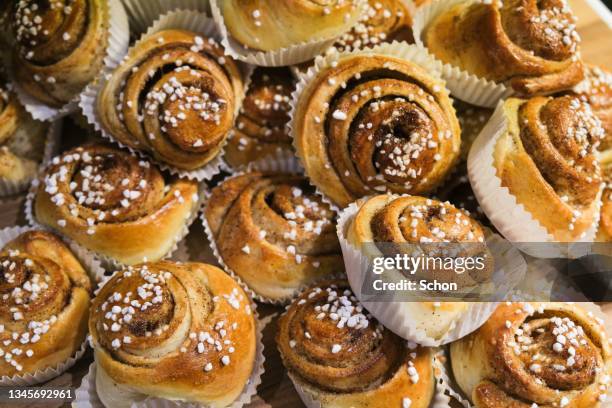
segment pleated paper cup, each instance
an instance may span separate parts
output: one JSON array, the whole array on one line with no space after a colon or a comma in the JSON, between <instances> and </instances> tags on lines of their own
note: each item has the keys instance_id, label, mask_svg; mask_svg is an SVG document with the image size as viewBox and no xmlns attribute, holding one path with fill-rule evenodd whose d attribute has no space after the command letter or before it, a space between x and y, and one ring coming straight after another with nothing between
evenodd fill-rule
<instances>
[{"instance_id":1,"label":"pleated paper cup","mask_svg":"<svg viewBox=\"0 0 612 408\"><path fill-rule=\"evenodd\" d=\"M450 408L450 396L452 392L446 371L446 367L440 362L440 351L433 356L433 363L435 386L435 392L428 408ZM302 401L307 408L322 408L327 407L316 397L313 386L309 385L305 381L300 379L297 375L288 371L288 375Z\"/></svg>"},{"instance_id":2,"label":"pleated paper cup","mask_svg":"<svg viewBox=\"0 0 612 408\"><path fill-rule=\"evenodd\" d=\"M334 48L328 51L324 56L320 56L316 58L313 65L304 73L297 77L298 81L296 85L296 88L292 94L289 127L297 157L303 169L305 161L300 154L295 142L296 135L293 123L296 119L297 111L297 106L303 94L312 86L313 82L316 78L341 60L364 55L384 55L410 61L426 70L434 78L438 79L441 87L447 91L445 84L440 75L440 63L431 57L425 50L414 45L410 45L404 42L399 42L395 41L391 43L387 43L371 48L344 52L340 52ZM315 185L311 182L316 191L328 205L338 213L342 210Z\"/></svg>"},{"instance_id":3,"label":"pleated paper cup","mask_svg":"<svg viewBox=\"0 0 612 408\"><path fill-rule=\"evenodd\" d=\"M125 54L129 43L129 28L127 15L120 0L107 0L109 8L109 22L108 43L103 64L104 68L115 61L117 56ZM34 119L44 121L52 121L70 114L77 111L79 107L79 103L87 89L87 87L71 101L65 105L59 108L53 108L36 99L27 93L20 87L18 83L14 82L14 88L21 103ZM11 62L9 65L9 71L14 73L14 69L20 69ZM104 72L103 68L101 74L90 83L95 83Z\"/></svg>"},{"instance_id":4,"label":"pleated paper cup","mask_svg":"<svg viewBox=\"0 0 612 408\"><path fill-rule=\"evenodd\" d=\"M160 31L170 29L178 29L191 31L208 38L212 38L220 42L221 37L213 20L204 13L190 10L175 10L161 16L154 22L131 48L120 55L114 65L105 67L103 76L94 84L90 84L86 89L79 104L82 111L87 120L104 138L129 151L135 155L144 158L153 162L162 169L180 177L198 181L209 180L220 172L224 164L223 157L224 152L223 148L210 162L200 168L193 170L183 170L155 159L145 152L125 145L113 137L102 125L97 110L97 98L104 85L114 70L131 51L135 47L150 36ZM243 78L249 78L251 67L240 65ZM235 116L237 116L244 94L237 95L237 99Z\"/></svg>"},{"instance_id":5,"label":"pleated paper cup","mask_svg":"<svg viewBox=\"0 0 612 408\"><path fill-rule=\"evenodd\" d=\"M270 320L270 318L257 319L256 343L256 354L252 373L244 388L242 394L227 408L240 408L250 403L252 399L257 393L257 388L261 383L261 378L265 370L264 365L265 361L264 350L264 345L262 339L262 334L263 330ZM100 370L95 361L90 366L88 374L82 380L81 384L75 393L76 397L72 404L72 408L115 408L113 407L105 407L100 398L97 392L96 385L96 372ZM139 400L127 401L124 402L132 408L213 408L202 404L168 400L159 398L149 397L143 394ZM255 312L255 303L251 306Z\"/></svg>"},{"instance_id":6,"label":"pleated paper cup","mask_svg":"<svg viewBox=\"0 0 612 408\"><path fill-rule=\"evenodd\" d=\"M474 105L491 108L495 107L498 101L512 95L513 93L512 89L501 83L497 83L477 76L450 64L444 63L436 58L436 60L440 63L442 76L446 81L452 95L464 101ZM424 37L424 32L430 23L443 12L458 4L466 2L465 0L433 0L417 8L416 14L414 15L412 28L416 44L420 47L426 50L426 45L423 41ZM476 2L479 0L466 0L472 2ZM436 57L427 51L434 58Z\"/></svg>"},{"instance_id":7,"label":"pleated paper cup","mask_svg":"<svg viewBox=\"0 0 612 408\"><path fill-rule=\"evenodd\" d=\"M58 152L61 139L61 134L62 124L60 119L51 123L47 128L45 144L39 166L41 167L45 166L52 157ZM13 181L0 178L0 202L4 197L13 196L22 193L28 190L33 178L29 178L18 181Z\"/></svg>"},{"instance_id":8,"label":"pleated paper cup","mask_svg":"<svg viewBox=\"0 0 612 408\"><path fill-rule=\"evenodd\" d=\"M171 11L180 10L190 10L205 13L210 16L210 6L208 0L121 0L129 18L130 31L135 35L139 35L145 32L159 17Z\"/></svg>"},{"instance_id":9,"label":"pleated paper cup","mask_svg":"<svg viewBox=\"0 0 612 408\"><path fill-rule=\"evenodd\" d=\"M337 37L318 39L314 39L310 41L292 45L288 47L272 51L263 51L250 49L241 44L232 37L224 21L223 15L219 6L220 0L209 0L212 15L216 22L223 38L222 42L228 54L238 60L251 64L261 66L289 66L310 60L316 56L321 54L327 49L336 41ZM365 0L358 0L357 7L363 7L365 4Z\"/></svg>"},{"instance_id":10,"label":"pleated paper cup","mask_svg":"<svg viewBox=\"0 0 612 408\"><path fill-rule=\"evenodd\" d=\"M424 346L435 347L447 344L463 337L479 328L489 317L497 307L498 302L468 302L468 307L450 320L446 330L438 337L433 337L427 333L428 320L424 320L420 310L419 302L408 302L400 298L386 299L382 301L365 299L362 293L373 254L367 254L348 241L346 234L363 201L359 200L343 210L338 221L337 231L344 258L345 267L349 282L355 294L362 304L379 322L402 338ZM506 241L494 234L488 234L487 239L487 247L494 257L497 265L504 265L499 271L495 273L487 285L494 285L499 288L499 293L507 293L521 280L525 273L526 265L519 251L515 249ZM401 280L401 272L395 271L394 279ZM441 311L436 313L445 313Z\"/></svg>"},{"instance_id":11,"label":"pleated paper cup","mask_svg":"<svg viewBox=\"0 0 612 408\"><path fill-rule=\"evenodd\" d=\"M501 185L501 180L497 175L497 171L494 164L494 153L497 142L507 131L508 124L504 114L504 104L501 100L495 111L484 128L471 147L468 157L468 175L474 194L487 217L499 232L522 251L532 256L540 258L573 258L588 254L588 243L593 242L596 234L599 219L601 200L601 189L597 198L598 204L596 215L592 225L582 238L573 243L557 244L554 238L525 208L510 191L507 187ZM528 243L543 243L548 245L530 245Z\"/></svg>"}]
</instances>

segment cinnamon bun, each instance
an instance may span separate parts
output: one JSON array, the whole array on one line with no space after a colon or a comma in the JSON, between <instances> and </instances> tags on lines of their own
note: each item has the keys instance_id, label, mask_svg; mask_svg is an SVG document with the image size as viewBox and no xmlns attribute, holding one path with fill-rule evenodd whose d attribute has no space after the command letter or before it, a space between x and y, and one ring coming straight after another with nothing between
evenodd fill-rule
<instances>
[{"instance_id":1,"label":"cinnamon bun","mask_svg":"<svg viewBox=\"0 0 612 408\"><path fill-rule=\"evenodd\" d=\"M288 128L291 94L295 88L295 82L289 68L269 68L257 67L252 74L244 100L232 134L225 149L224 158L230 166L236 168L281 151L291 151L291 139Z\"/></svg>"},{"instance_id":2,"label":"cinnamon bun","mask_svg":"<svg viewBox=\"0 0 612 408\"><path fill-rule=\"evenodd\" d=\"M278 301L286 300L303 287L322 277L342 269L343 263L334 224L335 216L333 211L313 190L303 176L292 174L251 172L226 180L213 189L203 213L222 262L237 275L257 294L267 300Z\"/></svg>"},{"instance_id":3,"label":"cinnamon bun","mask_svg":"<svg viewBox=\"0 0 612 408\"><path fill-rule=\"evenodd\" d=\"M151 397L218 407L229 406L240 396L254 369L256 354L256 323L249 298L235 281L218 268L207 264L162 262L145 263L119 271L102 288L92 303L89 325L96 363L96 392L105 406L115 408L130 407L132 403Z\"/></svg>"},{"instance_id":4,"label":"cinnamon bun","mask_svg":"<svg viewBox=\"0 0 612 408\"><path fill-rule=\"evenodd\" d=\"M284 364L287 368L289 375L302 397L315 400L322 407L400 407L423 408L430 407L435 389L433 355L430 349L419 347L413 343L408 343L381 325L359 304L346 281L324 281L305 291L289 307L286 313L280 318L276 341Z\"/></svg>"},{"instance_id":5,"label":"cinnamon bun","mask_svg":"<svg viewBox=\"0 0 612 408\"><path fill-rule=\"evenodd\" d=\"M81 245L104 256L125 264L133 264L146 260L159 260L170 251L183 232L186 224L192 220L199 203L197 182L166 176L148 161L139 159L125 151L103 145L88 145L73 149L53 159L41 179L34 198L33 213L37 221L54 229L59 233L67 236Z\"/></svg>"},{"instance_id":6,"label":"cinnamon bun","mask_svg":"<svg viewBox=\"0 0 612 408\"><path fill-rule=\"evenodd\" d=\"M97 98L96 107L103 129L117 141L131 148L150 153L157 160L183 170L194 170L202 167L218 156L234 123L234 119L243 91L241 74L235 62L224 54L223 48L212 38L203 38L196 33L180 30L164 30L147 36L134 45L123 62L104 84Z\"/></svg>"},{"instance_id":7,"label":"cinnamon bun","mask_svg":"<svg viewBox=\"0 0 612 408\"><path fill-rule=\"evenodd\" d=\"M297 100L291 123L294 139L294 145L311 181L336 204L343 207L358 198L378 192L425 194L430 192L443 181L459 157L460 139L459 125L443 82L430 74L417 64L392 56L374 52L341 55L337 61L321 69L304 87Z\"/></svg>"},{"instance_id":8,"label":"cinnamon bun","mask_svg":"<svg viewBox=\"0 0 612 408\"><path fill-rule=\"evenodd\" d=\"M580 37L576 29L575 18L566 0L549 0L542 2L535 0L508 0L503 2L456 2L431 20L422 33L423 41L430 52L442 61L481 78L508 85L519 96L545 95L571 88L583 79L583 65L579 56Z\"/></svg>"},{"instance_id":9,"label":"cinnamon bun","mask_svg":"<svg viewBox=\"0 0 612 408\"><path fill-rule=\"evenodd\" d=\"M549 303L526 303L502 304L476 332L451 344L451 359L454 376L461 389L478 408L519 407L552 407L597 408L605 401L609 377L612 367L608 340L603 329L591 314L581 309L579 304Z\"/></svg>"},{"instance_id":10,"label":"cinnamon bun","mask_svg":"<svg viewBox=\"0 0 612 408\"><path fill-rule=\"evenodd\" d=\"M66 245L57 237L51 233L40 231L29 231L22 234L4 246L0 251L0 355L0 377L32 375L43 370L56 367L75 355L86 339L91 286L88 274Z\"/></svg>"},{"instance_id":11,"label":"cinnamon bun","mask_svg":"<svg viewBox=\"0 0 612 408\"><path fill-rule=\"evenodd\" d=\"M107 0L86 0L58 1L24 0L15 3L12 17L13 35L16 41L14 60L16 81L26 93L49 106L60 107L73 100L98 74L102 66L107 47L109 32L109 6Z\"/></svg>"}]
</instances>

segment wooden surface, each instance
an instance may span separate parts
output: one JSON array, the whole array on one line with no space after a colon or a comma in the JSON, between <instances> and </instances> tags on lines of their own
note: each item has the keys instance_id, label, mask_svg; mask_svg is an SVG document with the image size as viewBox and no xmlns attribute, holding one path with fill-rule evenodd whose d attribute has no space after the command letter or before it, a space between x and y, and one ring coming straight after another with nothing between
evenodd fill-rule
<instances>
[{"instance_id":1,"label":"wooden surface","mask_svg":"<svg viewBox=\"0 0 612 408\"><path fill-rule=\"evenodd\" d=\"M248 407L299 407L303 406L284 370L274 343L274 338L276 319L264 330L264 340L266 361L263 381L258 390L258 395ZM578 31L582 38L582 52L584 61L601 65L612 69L612 30L602 21L597 13L583 0L570 0L570 4L578 18ZM24 197L12 197L8 199L0 199L0 227L26 224L22 211ZM197 223L191 229L187 242L187 249L192 260L215 262L206 243L202 229ZM77 387L80 383L81 378L85 375L91 362L91 350L85 357L78 362L76 366L67 373L51 381L48 385ZM261 316L276 315L280 314L283 309L266 305L261 305L257 308ZM79 137L83 132L67 124L67 133L77 136L71 136L67 143L74 144L79 143ZM612 304L603 306L606 313L612 319ZM46 403L45 407L51 406Z\"/></svg>"}]
</instances>

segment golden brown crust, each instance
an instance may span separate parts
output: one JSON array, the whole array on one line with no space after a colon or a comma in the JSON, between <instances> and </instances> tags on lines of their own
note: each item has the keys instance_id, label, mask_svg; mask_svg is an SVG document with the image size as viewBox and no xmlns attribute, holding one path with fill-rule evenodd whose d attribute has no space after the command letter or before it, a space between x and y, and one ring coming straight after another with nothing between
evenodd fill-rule
<instances>
[{"instance_id":1,"label":"golden brown crust","mask_svg":"<svg viewBox=\"0 0 612 408\"><path fill-rule=\"evenodd\" d=\"M142 262L143 258L154 260L160 259L171 249L186 222L197 208L198 200L198 187L195 181L172 178L166 179L155 166L146 161L140 160L127 152L103 145L90 145L71 150L54 159L43 176L34 200L34 214L38 221L73 239L85 247L126 264Z\"/></svg>"},{"instance_id":2,"label":"golden brown crust","mask_svg":"<svg viewBox=\"0 0 612 408\"><path fill-rule=\"evenodd\" d=\"M348 407L405 406L402 401L409 400L412 407L429 407L435 387L431 350L411 344L406 345L405 341L382 326L361 307L351 291L347 281L325 281L307 290L296 299L280 319L276 340L283 362L296 383L321 403L323 407Z\"/></svg>"},{"instance_id":3,"label":"golden brown crust","mask_svg":"<svg viewBox=\"0 0 612 408\"><path fill-rule=\"evenodd\" d=\"M97 364L117 385L145 395L174 400L196 402L207 405L227 406L240 395L253 370L256 350L256 326L249 298L235 281L218 268L206 264L163 261L139 265L119 272L103 287L93 301L89 324ZM112 390L98 390L103 396L112 397Z\"/></svg>"},{"instance_id":4,"label":"golden brown crust","mask_svg":"<svg viewBox=\"0 0 612 408\"><path fill-rule=\"evenodd\" d=\"M604 134L600 122L593 114L589 105L572 96L554 98L536 97L526 101L511 98L505 102L504 111L508 127L496 143L494 155L494 164L502 184L548 232L556 240L562 242L573 242L587 232L594 222L600 193L601 173L594 152Z\"/></svg>"},{"instance_id":5,"label":"golden brown crust","mask_svg":"<svg viewBox=\"0 0 612 408\"><path fill-rule=\"evenodd\" d=\"M309 84L299 98L293 120L294 143L311 180L323 193L340 206L346 206L357 198L377 192L388 192L417 194L429 192L442 182L459 157L460 131L454 110L443 83L413 63L393 57L378 55L362 55L343 58L335 65L322 70Z\"/></svg>"},{"instance_id":6,"label":"golden brown crust","mask_svg":"<svg viewBox=\"0 0 612 408\"><path fill-rule=\"evenodd\" d=\"M510 407L517 408L530 408L534 402L541 407L563 406L575 408L600 407L599 395L606 395L607 379L612 369L608 341L601 325L577 305L549 302L530 304L502 304L482 327L477 331L451 345L451 360L455 377L463 392L469 395L478 408Z\"/></svg>"},{"instance_id":7,"label":"golden brown crust","mask_svg":"<svg viewBox=\"0 0 612 408\"><path fill-rule=\"evenodd\" d=\"M458 67L474 75L497 82L507 82L519 96L544 95L572 88L583 79L582 63L577 56L579 37L575 29L574 17L564 0L548 0L541 2L534 0L509 0L500 5L496 2L490 4L465 2L451 7L433 20L426 29L424 40L429 50L442 61Z\"/></svg>"},{"instance_id":8,"label":"golden brown crust","mask_svg":"<svg viewBox=\"0 0 612 408\"><path fill-rule=\"evenodd\" d=\"M2 67L0 65L0 180L4 179L16 183L23 183L25 189L29 181L35 177L37 167L43 156L47 126L41 122L35 121L25 110L14 93L9 91L7 83L4 78Z\"/></svg>"},{"instance_id":9,"label":"golden brown crust","mask_svg":"<svg viewBox=\"0 0 612 408\"><path fill-rule=\"evenodd\" d=\"M133 148L149 152L157 159L180 169L191 170L204 166L219 154L232 127L239 102L242 97L243 87L240 71L234 61L224 55L223 48L212 39L204 38L193 32L178 30L164 30L150 36L135 45L127 57L104 85L97 99L97 109L103 127L118 141Z\"/></svg>"},{"instance_id":10,"label":"golden brown crust","mask_svg":"<svg viewBox=\"0 0 612 408\"><path fill-rule=\"evenodd\" d=\"M233 167L239 167L275 153L285 151L291 151L291 140L288 128L291 94L295 88L295 81L290 70L285 67L280 68L256 67L250 79L248 89L232 134L225 149L224 159Z\"/></svg>"},{"instance_id":11,"label":"golden brown crust","mask_svg":"<svg viewBox=\"0 0 612 408\"><path fill-rule=\"evenodd\" d=\"M304 177L292 174L248 173L226 180L213 189L204 212L219 252L225 264L233 271L254 291L265 298L283 301L303 287L322 277L342 269L343 263L335 230L334 213L315 193Z\"/></svg>"},{"instance_id":12,"label":"golden brown crust","mask_svg":"<svg viewBox=\"0 0 612 408\"><path fill-rule=\"evenodd\" d=\"M470 149L474 141L483 129L493 113L493 109L480 107L463 102L458 99L454 99L454 105L461 130L461 153L460 158L462 161L466 161Z\"/></svg>"},{"instance_id":13,"label":"golden brown crust","mask_svg":"<svg viewBox=\"0 0 612 408\"><path fill-rule=\"evenodd\" d=\"M86 272L78 261L62 241L51 233L40 231L30 231L20 235L0 249L0 350L3 357L0 361L0 376L23 375L56 366L73 356L85 341L87 330L87 321L90 298L91 284Z\"/></svg>"},{"instance_id":14,"label":"golden brown crust","mask_svg":"<svg viewBox=\"0 0 612 408\"><path fill-rule=\"evenodd\" d=\"M97 76L107 49L109 20L108 2L104 0L81 0L53 2L37 0L25 0L17 3L14 12L13 34L16 40L15 62L19 67L15 73L19 84L26 92L47 105L59 107L69 102L82 91L84 87Z\"/></svg>"},{"instance_id":15,"label":"golden brown crust","mask_svg":"<svg viewBox=\"0 0 612 408\"><path fill-rule=\"evenodd\" d=\"M280 2L276 0L226 0L217 2L227 28L233 39L247 48L266 51L271 51L310 41L333 38L350 29L357 21L362 12L363 0L334 0L322 2L315 0L287 0Z\"/></svg>"},{"instance_id":16,"label":"golden brown crust","mask_svg":"<svg viewBox=\"0 0 612 408\"><path fill-rule=\"evenodd\" d=\"M608 149L602 156L603 159L601 164L603 181L605 184L602 194L602 200L599 224L596 239L599 242L612 242L612 151Z\"/></svg>"}]
</instances>

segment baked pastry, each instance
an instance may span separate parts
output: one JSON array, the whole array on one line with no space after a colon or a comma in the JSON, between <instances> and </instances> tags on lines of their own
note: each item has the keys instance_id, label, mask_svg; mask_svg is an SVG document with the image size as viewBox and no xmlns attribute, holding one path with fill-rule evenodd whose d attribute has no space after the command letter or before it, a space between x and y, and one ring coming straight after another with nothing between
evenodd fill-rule
<instances>
[{"instance_id":1,"label":"baked pastry","mask_svg":"<svg viewBox=\"0 0 612 408\"><path fill-rule=\"evenodd\" d=\"M273 51L316 40L323 40L332 39L349 30L358 20L362 12L363 0L333 0L324 2L309 0L293 0L280 2L276 0L224 0L217 2L224 24L232 38L245 47L255 50Z\"/></svg>"},{"instance_id":2,"label":"baked pastry","mask_svg":"<svg viewBox=\"0 0 612 408\"><path fill-rule=\"evenodd\" d=\"M318 279L342 269L343 262L335 229L334 212L313 190L303 176L291 174L251 172L226 180L213 189L204 210L204 215L220 256L225 264L259 295L269 300L280 301L292 296L300 289Z\"/></svg>"},{"instance_id":3,"label":"baked pastry","mask_svg":"<svg viewBox=\"0 0 612 408\"><path fill-rule=\"evenodd\" d=\"M459 2L433 18L424 29L422 38L428 50L440 60L482 78L507 85L519 96L528 96L548 94L571 88L583 79L583 66L579 57L578 46L580 38L575 28L575 18L565 0L548 0L542 3L535 0L509 0L502 2Z\"/></svg>"},{"instance_id":4,"label":"baked pastry","mask_svg":"<svg viewBox=\"0 0 612 408\"><path fill-rule=\"evenodd\" d=\"M0 377L31 374L50 368L54 368L74 356L86 340L91 284L86 272L83 267L64 243L53 234L41 231L29 231L20 235L0 249L0 345Z\"/></svg>"},{"instance_id":5,"label":"baked pastry","mask_svg":"<svg viewBox=\"0 0 612 408\"><path fill-rule=\"evenodd\" d=\"M604 133L600 122L593 113L588 103L570 95L556 98L536 97L526 100L512 98L504 101L503 112L507 127L496 139L493 155L493 165L502 187L507 188L511 196L558 242L573 242L586 236L596 220L600 197L602 178L595 151ZM493 214L490 207L482 206L495 226L505 235L506 214ZM475 188L478 198L482 205L482 196L488 194L485 189ZM533 237L526 237L522 242L529 242Z\"/></svg>"},{"instance_id":6,"label":"baked pastry","mask_svg":"<svg viewBox=\"0 0 612 408\"><path fill-rule=\"evenodd\" d=\"M481 258L482 265L470 267L458 274L454 268L434 266L402 270L384 270L383 281L394 283L409 279L420 283L422 278L430 282L434 281L457 284L457 290L448 292L456 301L490 277L493 270L492 259L485 245L485 231L479 223L449 203L417 196L377 195L358 201L355 213L344 221L342 234L351 248L371 264L374 257L393 256L403 253L415 258L414 252L433 258L461 257L474 259ZM383 301L370 308L370 303L366 304L370 312L380 321L395 332L410 339L417 330L422 331L430 345L447 343L457 323L476 303L454 302L434 302L429 300L450 299L444 292L421 290L399 299L395 297L393 302ZM364 269L360 267L355 270L348 269L349 280L354 289L359 288L359 293L369 294L365 285L372 285L364 275ZM376 292L370 300L383 299L384 292ZM354 259L346 264L355 265Z\"/></svg>"},{"instance_id":7,"label":"baked pastry","mask_svg":"<svg viewBox=\"0 0 612 408\"><path fill-rule=\"evenodd\" d=\"M412 21L411 14L406 2L402 0L368 0L365 9L356 25L349 31L341 35L336 41L333 46L340 51L348 51L372 47L384 42L403 41L414 43L411 28Z\"/></svg>"},{"instance_id":8,"label":"baked pastry","mask_svg":"<svg viewBox=\"0 0 612 408\"><path fill-rule=\"evenodd\" d=\"M449 202L458 209L465 211L469 216L488 228L492 228L492 226L481 208L470 184L465 163L462 163L457 170L435 193L435 199L444 202Z\"/></svg>"},{"instance_id":9,"label":"baked pastry","mask_svg":"<svg viewBox=\"0 0 612 408\"><path fill-rule=\"evenodd\" d=\"M99 73L105 56L109 33L109 8L107 0L81 0L69 2L53 2L33 0L25 0L15 3L12 28L16 43L14 58L14 65L20 68L15 70L16 81L25 92L47 105L54 107L61 107L74 99Z\"/></svg>"},{"instance_id":10,"label":"baked pastry","mask_svg":"<svg viewBox=\"0 0 612 408\"><path fill-rule=\"evenodd\" d=\"M295 81L289 69L285 67L281 68L269 68L257 67L253 71L243 103L232 134L225 149L224 159L234 168L239 167L266 156L282 151L291 151L291 140L288 128L291 95L295 88Z\"/></svg>"},{"instance_id":11,"label":"baked pastry","mask_svg":"<svg viewBox=\"0 0 612 408\"><path fill-rule=\"evenodd\" d=\"M443 82L427 73L423 68L407 60L374 52L369 54L346 55L318 72L299 96L292 120L295 147L308 175L313 183L338 206L343 207L358 198L379 192L422 194L430 192L443 181L459 157L460 137L459 125Z\"/></svg>"},{"instance_id":12,"label":"baked pastry","mask_svg":"<svg viewBox=\"0 0 612 408\"><path fill-rule=\"evenodd\" d=\"M546 303L524 303L502 304L476 332L451 344L451 361L455 379L461 389L478 408L519 407L545 407L598 408L605 399L608 381L612 368L608 340L602 327L591 314L582 309L578 305L550 302Z\"/></svg>"},{"instance_id":13,"label":"baked pastry","mask_svg":"<svg viewBox=\"0 0 612 408\"><path fill-rule=\"evenodd\" d=\"M198 208L198 186L195 181L167 177L149 162L138 158L125 151L103 145L89 145L73 149L53 159L42 177L34 199L33 210L36 220L67 236L86 248L125 264L139 263L146 259L153 261L160 259L169 252Z\"/></svg>"},{"instance_id":14,"label":"baked pastry","mask_svg":"<svg viewBox=\"0 0 612 408\"><path fill-rule=\"evenodd\" d=\"M422 408L429 407L434 394L435 386L432 351L405 341L378 323L358 302L345 280L323 282L305 291L290 306L285 314L280 317L276 341L284 364L290 377L303 398L313 399L322 407L399 407Z\"/></svg>"},{"instance_id":15,"label":"baked pastry","mask_svg":"<svg viewBox=\"0 0 612 408\"><path fill-rule=\"evenodd\" d=\"M573 89L572 93L586 100L590 105L593 112L600 120L605 131L606 135L602 141L599 148L602 151L612 149L612 73L600 67L586 63L585 70L585 79Z\"/></svg>"},{"instance_id":16,"label":"baked pastry","mask_svg":"<svg viewBox=\"0 0 612 408\"><path fill-rule=\"evenodd\" d=\"M241 73L233 60L224 56L223 48L212 38L204 38L195 33L181 30L164 30L148 36L133 47L126 58L104 84L97 99L97 113L103 128L119 142L129 147L150 153L156 159L182 170L194 170L207 164L219 154L233 125L238 105L243 93Z\"/></svg>"},{"instance_id":17,"label":"baked pastry","mask_svg":"<svg viewBox=\"0 0 612 408\"><path fill-rule=\"evenodd\" d=\"M7 83L0 71L0 183L7 182L17 187L17 190L11 190L12 193L17 193L26 189L28 184L36 175L36 169L43 158L47 129L47 125L32 118L19 102L15 94L10 91Z\"/></svg>"},{"instance_id":18,"label":"baked pastry","mask_svg":"<svg viewBox=\"0 0 612 408\"><path fill-rule=\"evenodd\" d=\"M235 281L218 268L208 264L161 261L156 263L145 263L119 271L104 286L93 301L89 321L89 329L95 354L97 395L106 407L122 408L150 397L160 398L178 402L198 403L206 406L227 407L239 397L255 369L256 349L256 323L249 298Z\"/></svg>"}]
</instances>

